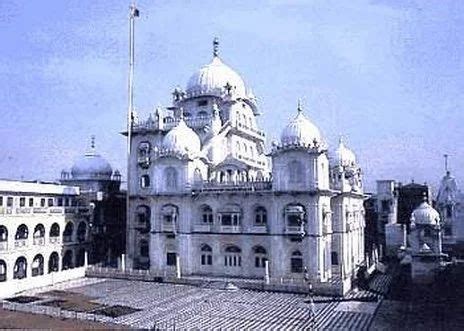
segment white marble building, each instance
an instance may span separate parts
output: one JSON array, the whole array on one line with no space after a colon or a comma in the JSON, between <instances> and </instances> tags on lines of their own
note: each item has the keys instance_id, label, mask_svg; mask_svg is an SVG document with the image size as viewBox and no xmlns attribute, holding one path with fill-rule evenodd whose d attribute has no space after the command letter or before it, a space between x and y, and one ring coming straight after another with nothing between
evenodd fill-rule
<instances>
[{"instance_id":1,"label":"white marble building","mask_svg":"<svg viewBox=\"0 0 464 331\"><path fill-rule=\"evenodd\" d=\"M444 248L447 252L459 255L464 254L464 194L459 190L455 178L451 175L450 171L446 171L445 176L441 179L439 189L436 198L436 208L440 214L443 230L443 240Z\"/></svg>"},{"instance_id":2,"label":"white marble building","mask_svg":"<svg viewBox=\"0 0 464 331\"><path fill-rule=\"evenodd\" d=\"M77 207L80 192L78 187L47 183L0 180L0 297L17 289L24 289L46 284L54 280L48 275L83 266L90 246L89 237L89 207ZM66 279L66 277L57 276L56 279Z\"/></svg>"},{"instance_id":3,"label":"white marble building","mask_svg":"<svg viewBox=\"0 0 464 331\"><path fill-rule=\"evenodd\" d=\"M313 282L328 282L341 275L345 279L352 277L364 259L364 217L361 172L353 152L340 140L338 148L331 152L319 130L304 114L300 104L291 120L284 127L279 140L268 151L265 144L265 134L259 128L257 119L261 113L254 95L241 77L220 59L216 40L212 61L195 72L188 81L186 89L177 88L173 91L173 105L164 109L158 108L144 122L136 118L131 144L130 177L130 216L127 237L128 268L146 268L162 276L175 273L178 269L182 275L228 276L254 278L265 277L267 263L270 278L302 278L306 267Z\"/></svg>"}]
</instances>

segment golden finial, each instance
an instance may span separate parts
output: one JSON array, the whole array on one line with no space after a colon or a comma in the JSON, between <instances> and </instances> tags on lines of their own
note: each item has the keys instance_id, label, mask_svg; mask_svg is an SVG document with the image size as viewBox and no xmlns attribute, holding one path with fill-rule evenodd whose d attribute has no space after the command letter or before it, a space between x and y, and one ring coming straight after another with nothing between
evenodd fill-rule
<instances>
[{"instance_id":1,"label":"golden finial","mask_svg":"<svg viewBox=\"0 0 464 331\"><path fill-rule=\"evenodd\" d=\"M219 40L216 36L213 41L213 56L216 57L218 56L219 50Z\"/></svg>"}]
</instances>

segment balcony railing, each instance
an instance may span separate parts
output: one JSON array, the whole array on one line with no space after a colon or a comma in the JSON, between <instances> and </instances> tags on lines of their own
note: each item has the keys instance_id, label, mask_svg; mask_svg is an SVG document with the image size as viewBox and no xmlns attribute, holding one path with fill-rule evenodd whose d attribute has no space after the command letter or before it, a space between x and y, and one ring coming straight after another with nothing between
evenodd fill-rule
<instances>
[{"instance_id":1,"label":"balcony railing","mask_svg":"<svg viewBox=\"0 0 464 331\"><path fill-rule=\"evenodd\" d=\"M293 226L287 225L285 229L285 233L288 234L301 234L301 226Z\"/></svg>"},{"instance_id":2,"label":"balcony railing","mask_svg":"<svg viewBox=\"0 0 464 331\"><path fill-rule=\"evenodd\" d=\"M33 244L36 245L44 245L45 243L45 238L43 237L35 237L37 238L33 238Z\"/></svg>"},{"instance_id":3,"label":"balcony railing","mask_svg":"<svg viewBox=\"0 0 464 331\"><path fill-rule=\"evenodd\" d=\"M15 240L15 247L23 247L27 246L27 239L17 239L19 240Z\"/></svg>"},{"instance_id":4,"label":"balcony railing","mask_svg":"<svg viewBox=\"0 0 464 331\"><path fill-rule=\"evenodd\" d=\"M193 232L211 232L212 228L212 224L194 224Z\"/></svg>"},{"instance_id":5,"label":"balcony railing","mask_svg":"<svg viewBox=\"0 0 464 331\"><path fill-rule=\"evenodd\" d=\"M194 184L194 190L207 191L267 191L272 189L272 181L264 181L242 182L225 182L205 181L199 184Z\"/></svg>"},{"instance_id":6,"label":"balcony railing","mask_svg":"<svg viewBox=\"0 0 464 331\"><path fill-rule=\"evenodd\" d=\"M60 242L60 237L58 236L54 237L50 237L49 242L52 244L59 244Z\"/></svg>"},{"instance_id":7,"label":"balcony railing","mask_svg":"<svg viewBox=\"0 0 464 331\"><path fill-rule=\"evenodd\" d=\"M254 225L251 229L251 233L267 233L267 226L265 225Z\"/></svg>"},{"instance_id":8,"label":"balcony railing","mask_svg":"<svg viewBox=\"0 0 464 331\"><path fill-rule=\"evenodd\" d=\"M241 233L242 231L242 227L239 225L227 226L229 225L221 225L220 230L224 233Z\"/></svg>"},{"instance_id":9,"label":"balcony railing","mask_svg":"<svg viewBox=\"0 0 464 331\"><path fill-rule=\"evenodd\" d=\"M172 223L162 223L161 226L161 231L164 232L175 232L176 230L176 228L174 224Z\"/></svg>"},{"instance_id":10,"label":"balcony railing","mask_svg":"<svg viewBox=\"0 0 464 331\"><path fill-rule=\"evenodd\" d=\"M0 251L3 250L7 250L8 248L8 242L6 241L1 241L0 244Z\"/></svg>"}]
</instances>

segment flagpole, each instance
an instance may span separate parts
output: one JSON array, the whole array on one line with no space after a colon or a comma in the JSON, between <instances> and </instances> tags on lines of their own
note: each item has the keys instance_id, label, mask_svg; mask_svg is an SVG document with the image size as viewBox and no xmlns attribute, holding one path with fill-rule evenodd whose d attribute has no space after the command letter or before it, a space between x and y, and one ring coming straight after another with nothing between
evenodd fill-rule
<instances>
[{"instance_id":1,"label":"flagpole","mask_svg":"<svg viewBox=\"0 0 464 331\"><path fill-rule=\"evenodd\" d=\"M132 255L128 248L130 244L131 233L130 202L130 185L131 179L130 172L132 131L134 118L133 114L134 108L134 69L135 47L135 17L139 17L139 12L135 5L134 1L130 6L129 27L129 67L128 90L127 128L127 167L126 210L126 250L128 254L126 256L131 260ZM132 268L132 262L128 261L129 268Z\"/></svg>"}]
</instances>

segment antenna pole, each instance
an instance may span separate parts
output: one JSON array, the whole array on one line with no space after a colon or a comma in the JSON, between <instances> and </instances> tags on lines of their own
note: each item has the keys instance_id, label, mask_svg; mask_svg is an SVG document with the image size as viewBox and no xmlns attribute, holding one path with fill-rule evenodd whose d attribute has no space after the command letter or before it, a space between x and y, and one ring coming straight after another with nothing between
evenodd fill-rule
<instances>
[{"instance_id":1,"label":"antenna pole","mask_svg":"<svg viewBox=\"0 0 464 331\"><path fill-rule=\"evenodd\" d=\"M449 156L448 154L444 154L445 164L445 172L448 172L448 156Z\"/></svg>"}]
</instances>

